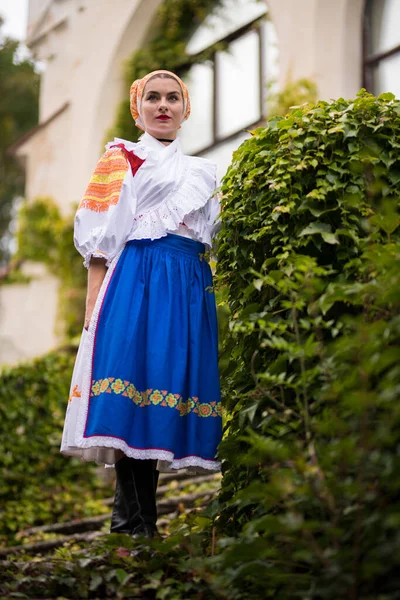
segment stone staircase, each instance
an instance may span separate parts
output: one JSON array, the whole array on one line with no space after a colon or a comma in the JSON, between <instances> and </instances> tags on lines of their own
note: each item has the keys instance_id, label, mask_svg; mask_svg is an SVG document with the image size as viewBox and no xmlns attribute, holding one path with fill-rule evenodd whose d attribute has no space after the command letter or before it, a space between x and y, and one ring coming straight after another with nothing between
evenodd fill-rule
<instances>
[{"instance_id":1,"label":"stone staircase","mask_svg":"<svg viewBox=\"0 0 400 600\"><path fill-rule=\"evenodd\" d=\"M193 510L199 511L205 508L215 496L219 489L221 476L217 474L200 475L194 476L184 470L177 473L160 475L157 493L158 521L158 528L162 535L168 534L168 529L171 521L178 516ZM110 507L110 512L98 516L31 528L19 533L23 538L40 536L52 538L12 547L0 549L0 558L19 554L23 552L30 555L41 554L48 554L56 549L67 545L91 541L99 537L107 535L109 531L113 498L104 499L104 506Z\"/></svg>"}]
</instances>

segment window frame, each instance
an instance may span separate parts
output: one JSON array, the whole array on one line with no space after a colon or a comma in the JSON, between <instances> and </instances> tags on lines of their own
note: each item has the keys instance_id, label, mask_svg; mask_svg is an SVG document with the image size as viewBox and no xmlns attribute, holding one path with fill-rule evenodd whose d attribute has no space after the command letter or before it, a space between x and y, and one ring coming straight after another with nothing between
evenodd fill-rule
<instances>
[{"instance_id":1,"label":"window frame","mask_svg":"<svg viewBox=\"0 0 400 600\"><path fill-rule=\"evenodd\" d=\"M254 20L222 38L207 49L193 55L193 60L180 66L178 73L181 76L196 64L211 64L213 72L212 109L211 120L212 118L212 139L211 143L195 151L196 156L201 156L223 144L232 140L249 128L253 128L260 124L265 118L264 111L264 104L265 96L264 92L265 54L265 49L262 28L268 14L267 9L265 14L256 18ZM215 59L218 52L228 51L229 44L239 39L253 30L257 34L258 38L259 73L258 72L259 94L259 119L244 126L226 136L218 136L218 107L220 98L218 61ZM209 59L205 61L196 61L196 57L201 57L208 50L216 45L216 48ZM226 50L218 49L218 46L226 46Z\"/></svg>"},{"instance_id":2,"label":"window frame","mask_svg":"<svg viewBox=\"0 0 400 600\"><path fill-rule=\"evenodd\" d=\"M368 92L375 93L373 82L374 76L374 70L379 67L380 64L388 58L400 53L400 43L393 47L382 52L370 53L369 49L371 46L372 33L371 35L372 25L372 8L374 0L367 0L364 12L363 29L363 86Z\"/></svg>"}]
</instances>

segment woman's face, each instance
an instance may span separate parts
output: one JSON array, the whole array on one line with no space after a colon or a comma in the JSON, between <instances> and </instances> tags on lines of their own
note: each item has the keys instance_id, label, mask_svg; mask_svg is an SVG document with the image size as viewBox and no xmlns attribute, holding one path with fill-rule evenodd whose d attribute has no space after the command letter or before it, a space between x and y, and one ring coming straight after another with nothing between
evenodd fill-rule
<instances>
[{"instance_id":1,"label":"woman's face","mask_svg":"<svg viewBox=\"0 0 400 600\"><path fill-rule=\"evenodd\" d=\"M145 131L156 138L175 139L178 130L182 121L184 107L182 91L179 84L176 80L169 78L154 78L147 83L143 94L141 106L141 116L145 127Z\"/></svg>"}]
</instances>

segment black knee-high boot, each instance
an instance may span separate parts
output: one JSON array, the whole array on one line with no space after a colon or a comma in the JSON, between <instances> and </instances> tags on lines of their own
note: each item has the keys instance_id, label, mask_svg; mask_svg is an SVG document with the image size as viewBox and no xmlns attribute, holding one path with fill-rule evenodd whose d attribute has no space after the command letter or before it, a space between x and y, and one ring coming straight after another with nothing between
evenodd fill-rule
<instances>
[{"instance_id":1,"label":"black knee-high boot","mask_svg":"<svg viewBox=\"0 0 400 600\"><path fill-rule=\"evenodd\" d=\"M125 502L124 498L121 492L118 477L117 479L112 514L110 532L113 533L122 533L131 534L131 528L129 516L129 509Z\"/></svg>"},{"instance_id":2,"label":"black knee-high boot","mask_svg":"<svg viewBox=\"0 0 400 600\"><path fill-rule=\"evenodd\" d=\"M111 524L111 532L126 533L136 536L143 535L151 539L157 531L156 523L157 519L156 498L156 491L158 476L156 469L156 461L129 458L125 456L116 463L117 484Z\"/></svg>"}]
</instances>

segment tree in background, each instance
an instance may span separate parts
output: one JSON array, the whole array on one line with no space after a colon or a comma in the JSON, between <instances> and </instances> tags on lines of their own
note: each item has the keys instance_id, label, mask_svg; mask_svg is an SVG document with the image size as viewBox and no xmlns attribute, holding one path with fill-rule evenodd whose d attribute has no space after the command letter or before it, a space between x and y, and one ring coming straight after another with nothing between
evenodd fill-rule
<instances>
[{"instance_id":1,"label":"tree in background","mask_svg":"<svg viewBox=\"0 0 400 600\"><path fill-rule=\"evenodd\" d=\"M3 36L1 30L4 21L0 18L0 264L6 261L9 256L9 227L11 219L13 205L17 197L23 194L24 188L24 172L14 157L8 154L8 148L21 136L38 123L39 76L35 71L33 62L27 58L20 60L17 55L21 44L17 41Z\"/></svg>"}]
</instances>

